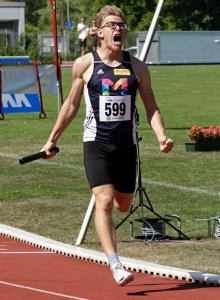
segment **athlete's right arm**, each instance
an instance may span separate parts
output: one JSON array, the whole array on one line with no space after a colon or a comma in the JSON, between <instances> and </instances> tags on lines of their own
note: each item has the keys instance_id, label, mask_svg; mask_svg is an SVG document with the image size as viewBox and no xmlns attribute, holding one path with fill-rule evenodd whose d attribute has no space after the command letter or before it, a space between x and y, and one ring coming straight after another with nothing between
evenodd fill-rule
<instances>
[{"instance_id":1,"label":"athlete's right arm","mask_svg":"<svg viewBox=\"0 0 220 300\"><path fill-rule=\"evenodd\" d=\"M41 151L46 151L47 155L46 159L51 158L56 154L55 152L51 153L48 151L52 148L55 147L57 142L59 138L75 117L77 113L80 106L81 97L83 93L84 85L83 73L87 70L90 64L91 59L86 55L83 57L81 57L76 60L73 67L72 72L73 81L71 89L69 94L66 100L62 106L60 111L56 122L47 142L41 150Z\"/></svg>"}]
</instances>

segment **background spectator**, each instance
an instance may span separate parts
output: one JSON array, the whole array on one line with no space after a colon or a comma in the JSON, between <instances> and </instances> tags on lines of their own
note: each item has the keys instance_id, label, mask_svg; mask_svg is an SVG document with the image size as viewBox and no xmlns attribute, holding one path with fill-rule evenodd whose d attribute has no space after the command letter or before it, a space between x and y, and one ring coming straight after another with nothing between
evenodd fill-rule
<instances>
[{"instance_id":1,"label":"background spectator","mask_svg":"<svg viewBox=\"0 0 220 300\"><path fill-rule=\"evenodd\" d=\"M98 30L96 23L96 21L94 20L92 20L92 27L90 27L90 31L89 32L91 36L91 43L92 49L93 51L97 50L100 46L100 41L98 36L97 35L97 28Z\"/></svg>"},{"instance_id":2,"label":"background spectator","mask_svg":"<svg viewBox=\"0 0 220 300\"><path fill-rule=\"evenodd\" d=\"M85 23L85 18L83 17L82 16L80 24L79 22L77 26L77 31L79 32L78 39L79 37L79 42L81 50L81 55L82 57L85 53L85 50L87 42L87 37L89 32L89 28Z\"/></svg>"}]
</instances>

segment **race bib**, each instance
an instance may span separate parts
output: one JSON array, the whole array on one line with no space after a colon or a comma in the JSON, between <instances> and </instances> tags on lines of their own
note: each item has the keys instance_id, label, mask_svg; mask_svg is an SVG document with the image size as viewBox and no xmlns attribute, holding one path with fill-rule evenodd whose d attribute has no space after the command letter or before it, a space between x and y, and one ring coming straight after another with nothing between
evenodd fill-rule
<instances>
[{"instance_id":1,"label":"race bib","mask_svg":"<svg viewBox=\"0 0 220 300\"><path fill-rule=\"evenodd\" d=\"M104 122L109 121L125 121L130 120L131 110L131 98L130 94L125 96L99 96L99 111L100 113L99 120Z\"/></svg>"}]
</instances>

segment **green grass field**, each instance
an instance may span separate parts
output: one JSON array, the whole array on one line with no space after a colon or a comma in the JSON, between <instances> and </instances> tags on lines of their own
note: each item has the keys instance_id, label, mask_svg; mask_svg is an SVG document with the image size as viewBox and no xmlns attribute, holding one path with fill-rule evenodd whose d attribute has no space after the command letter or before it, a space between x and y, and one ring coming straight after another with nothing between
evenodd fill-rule
<instances>
[{"instance_id":1,"label":"green grass field","mask_svg":"<svg viewBox=\"0 0 220 300\"><path fill-rule=\"evenodd\" d=\"M145 242L130 237L130 222L133 222L134 235L141 235L141 224L133 220L141 217L141 209L139 209L117 229L119 255L161 264L218 274L220 274L220 239L208 235L208 218L220 215L220 195L219 184L220 180L219 165L220 152L186 152L184 142L188 141L187 134L188 129L194 125L206 126L219 125L220 115L220 65L199 65L197 66L149 66L154 92L165 121L167 135L175 141L175 146L172 152L167 154L160 153L157 140L154 134L147 123L145 114L140 98L137 103L140 116L140 124L138 128L138 135L143 138L139 144L140 152L142 181L152 205L159 215L174 214L180 216L182 227L182 232L189 237L190 241L176 240L178 233L170 227L166 225L166 233L173 237L174 241L164 242ZM5 120L0 121L0 222L5 224L60 241L74 245L76 241L91 197L91 193L86 178L83 165L82 150L82 137L85 108L83 99L78 115L60 139L58 145L61 151L54 159L46 162L41 160L24 165L18 163L19 158L39 151L46 141L55 122L57 115L57 95L44 95L44 108L47 115L47 119L39 119L37 114L11 114L5 115ZM94 229L94 224L92 220L82 247L102 251L100 244ZM64 97L66 97L71 85L71 68L64 68L62 72ZM116 226L127 214L121 214L115 211L114 219ZM145 208L143 212L145 217L151 217L155 216ZM177 227L177 219L172 219L171 223ZM211 230L212 234L215 226L213 221ZM139 204L138 196L134 204Z\"/></svg>"}]
</instances>

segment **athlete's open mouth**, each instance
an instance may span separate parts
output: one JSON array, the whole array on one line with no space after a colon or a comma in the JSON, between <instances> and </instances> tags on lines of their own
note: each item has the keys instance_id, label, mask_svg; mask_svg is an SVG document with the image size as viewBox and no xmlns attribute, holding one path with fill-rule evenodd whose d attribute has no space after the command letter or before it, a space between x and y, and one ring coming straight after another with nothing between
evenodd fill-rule
<instances>
[{"instance_id":1,"label":"athlete's open mouth","mask_svg":"<svg viewBox=\"0 0 220 300\"><path fill-rule=\"evenodd\" d=\"M119 35L115 35L114 38L114 42L116 43L120 43L121 41L121 36Z\"/></svg>"}]
</instances>

